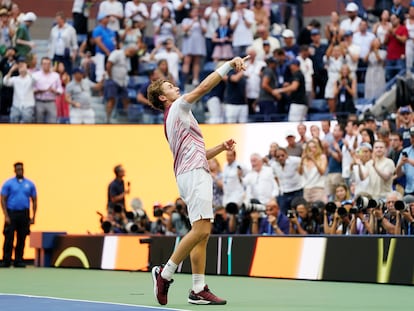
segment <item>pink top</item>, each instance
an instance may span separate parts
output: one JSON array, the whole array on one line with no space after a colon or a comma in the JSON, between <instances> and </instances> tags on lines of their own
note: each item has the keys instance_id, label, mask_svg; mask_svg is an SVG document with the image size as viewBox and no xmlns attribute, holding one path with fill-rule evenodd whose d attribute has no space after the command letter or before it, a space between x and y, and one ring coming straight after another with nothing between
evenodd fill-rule
<instances>
[{"instance_id":1,"label":"pink top","mask_svg":"<svg viewBox=\"0 0 414 311\"><path fill-rule=\"evenodd\" d=\"M62 94L63 90L60 77L58 73L52 71L48 73L44 73L42 69L32 74L35 81L34 88L35 91L46 91L35 94L36 100L47 101L55 101L56 95L47 89L51 89L55 90L58 94Z\"/></svg>"},{"instance_id":2,"label":"pink top","mask_svg":"<svg viewBox=\"0 0 414 311\"><path fill-rule=\"evenodd\" d=\"M164 112L164 119L165 133L174 157L174 171L176 176L195 169L202 168L209 172L208 162L207 161L204 140L199 126L191 111L191 104L185 101L184 97L182 96L174 101L170 107Z\"/></svg>"}]
</instances>

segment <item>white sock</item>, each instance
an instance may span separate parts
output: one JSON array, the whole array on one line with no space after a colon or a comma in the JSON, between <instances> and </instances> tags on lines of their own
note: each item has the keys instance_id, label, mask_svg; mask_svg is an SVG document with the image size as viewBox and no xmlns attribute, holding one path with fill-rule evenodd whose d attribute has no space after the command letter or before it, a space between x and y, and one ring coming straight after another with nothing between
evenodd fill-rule
<instances>
[{"instance_id":1,"label":"white sock","mask_svg":"<svg viewBox=\"0 0 414 311\"><path fill-rule=\"evenodd\" d=\"M194 293L198 293L204 290L205 284L205 275L203 274L192 274L192 278L193 284L192 291L193 289Z\"/></svg>"},{"instance_id":2,"label":"white sock","mask_svg":"<svg viewBox=\"0 0 414 311\"><path fill-rule=\"evenodd\" d=\"M176 264L170 259L164 267L161 273L161 277L169 281L173 278L172 277L176 270L178 265Z\"/></svg>"}]
</instances>

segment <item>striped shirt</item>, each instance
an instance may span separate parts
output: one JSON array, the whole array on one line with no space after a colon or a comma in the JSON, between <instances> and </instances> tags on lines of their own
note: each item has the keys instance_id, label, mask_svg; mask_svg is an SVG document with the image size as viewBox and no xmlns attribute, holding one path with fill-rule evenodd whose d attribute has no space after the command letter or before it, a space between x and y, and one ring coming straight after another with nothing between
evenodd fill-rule
<instances>
[{"instance_id":1,"label":"striped shirt","mask_svg":"<svg viewBox=\"0 0 414 311\"><path fill-rule=\"evenodd\" d=\"M165 111L164 118L165 133L173 154L174 162L174 172L176 176L195 169L202 168L209 172L208 162L207 161L204 140L199 126L191 111L191 104L185 101L184 97L182 96L174 101L170 107Z\"/></svg>"}]
</instances>

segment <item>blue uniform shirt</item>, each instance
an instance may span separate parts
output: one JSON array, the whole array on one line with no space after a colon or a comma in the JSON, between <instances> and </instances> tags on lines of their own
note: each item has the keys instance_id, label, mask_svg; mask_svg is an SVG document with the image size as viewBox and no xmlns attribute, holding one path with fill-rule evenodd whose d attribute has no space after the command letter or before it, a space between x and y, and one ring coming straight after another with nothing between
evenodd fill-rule
<instances>
[{"instance_id":1,"label":"blue uniform shirt","mask_svg":"<svg viewBox=\"0 0 414 311\"><path fill-rule=\"evenodd\" d=\"M30 198L36 198L37 194L35 186L33 182L25 178L21 179L15 177L6 181L3 186L1 191L1 195L7 197L6 201L7 209L15 211L19 211L31 208L30 207Z\"/></svg>"}]
</instances>

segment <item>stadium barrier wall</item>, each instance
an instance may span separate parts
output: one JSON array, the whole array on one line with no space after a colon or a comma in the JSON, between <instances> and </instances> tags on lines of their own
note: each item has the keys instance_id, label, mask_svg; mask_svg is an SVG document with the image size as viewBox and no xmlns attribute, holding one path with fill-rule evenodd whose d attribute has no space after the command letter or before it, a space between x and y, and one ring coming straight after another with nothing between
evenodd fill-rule
<instances>
[{"instance_id":1,"label":"stadium barrier wall","mask_svg":"<svg viewBox=\"0 0 414 311\"><path fill-rule=\"evenodd\" d=\"M397 284L410 285L414 284L414 259L411 251L414 247L414 239L409 237L369 236L286 236L282 237L268 236L212 236L208 244L206 274L313 280ZM151 266L165 263L180 240L180 237L129 235L73 235L61 235L56 237L51 263L55 267L67 267L121 270L134 270L147 271ZM178 268L178 273L191 273L190 261L186 259Z\"/></svg>"}]
</instances>

